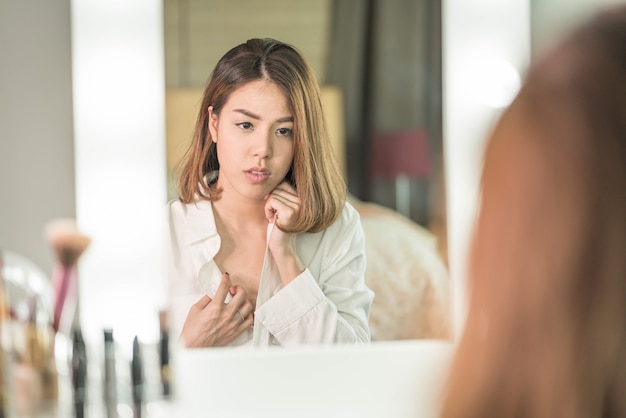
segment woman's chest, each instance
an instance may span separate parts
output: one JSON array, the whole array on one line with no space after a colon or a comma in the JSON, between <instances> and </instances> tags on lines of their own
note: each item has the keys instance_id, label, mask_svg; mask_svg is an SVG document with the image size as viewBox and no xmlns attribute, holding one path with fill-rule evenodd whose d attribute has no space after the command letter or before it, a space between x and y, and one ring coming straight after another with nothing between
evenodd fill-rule
<instances>
[{"instance_id":1,"label":"woman's chest","mask_svg":"<svg viewBox=\"0 0 626 418\"><path fill-rule=\"evenodd\" d=\"M264 241L258 242L236 242L228 241L222 242L222 246L214 258L214 261L222 273L228 272L231 282L235 286L241 286L246 292L247 297L250 302L255 305L259 288L266 248Z\"/></svg>"}]
</instances>

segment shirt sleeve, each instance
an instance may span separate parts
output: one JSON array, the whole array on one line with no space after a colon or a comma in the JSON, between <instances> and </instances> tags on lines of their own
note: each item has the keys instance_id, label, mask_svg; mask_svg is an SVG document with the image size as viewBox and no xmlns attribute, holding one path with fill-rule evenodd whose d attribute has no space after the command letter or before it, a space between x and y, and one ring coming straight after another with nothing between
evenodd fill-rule
<instances>
[{"instance_id":1,"label":"shirt sleeve","mask_svg":"<svg viewBox=\"0 0 626 418\"><path fill-rule=\"evenodd\" d=\"M319 270L314 272L308 268L256 310L257 321L268 330L282 346L303 344L358 343L370 342L370 333L368 323L373 293L365 284L366 257L365 252L365 239L359 216L354 207L348 206L337 221L323 233L319 248L314 257L320 257Z\"/></svg>"}]
</instances>

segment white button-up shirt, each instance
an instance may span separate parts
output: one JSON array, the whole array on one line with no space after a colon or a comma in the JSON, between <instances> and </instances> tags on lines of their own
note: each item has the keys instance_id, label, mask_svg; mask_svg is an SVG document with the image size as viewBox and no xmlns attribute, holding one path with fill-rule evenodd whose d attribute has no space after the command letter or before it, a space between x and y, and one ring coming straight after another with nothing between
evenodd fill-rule
<instances>
[{"instance_id":1,"label":"white button-up shirt","mask_svg":"<svg viewBox=\"0 0 626 418\"><path fill-rule=\"evenodd\" d=\"M278 270L267 247L259 286L253 327L230 344L234 346L250 345L254 346L344 343L368 342L370 338L368 319L374 294L365 284L366 257L365 252L365 238L359 215L352 205L347 202L341 215L330 227L321 232L299 234L296 240L297 252L308 268L286 286L282 287ZM169 281L170 285L170 328L175 338L179 335L191 305L196 302L205 294L213 298L221 280L222 273L214 261L214 257L219 250L221 241L217 231L211 202L205 200L190 204L173 201L168 204L170 251ZM268 224L268 240L274 226Z\"/></svg>"}]
</instances>

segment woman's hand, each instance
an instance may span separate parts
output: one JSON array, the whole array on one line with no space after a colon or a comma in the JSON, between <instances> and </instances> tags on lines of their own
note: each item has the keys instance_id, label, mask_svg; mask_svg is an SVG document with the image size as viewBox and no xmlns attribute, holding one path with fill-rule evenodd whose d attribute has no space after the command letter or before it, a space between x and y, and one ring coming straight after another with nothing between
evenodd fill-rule
<instances>
[{"instance_id":1,"label":"woman's hand","mask_svg":"<svg viewBox=\"0 0 626 418\"><path fill-rule=\"evenodd\" d=\"M265 213L268 222L289 230L296 218L300 209L300 200L295 188L285 181L276 187L271 193L266 196ZM269 246L273 254L286 253L296 249L292 247L295 243L295 234L284 233L276 228L270 238Z\"/></svg>"},{"instance_id":2,"label":"woman's hand","mask_svg":"<svg viewBox=\"0 0 626 418\"><path fill-rule=\"evenodd\" d=\"M278 226L273 229L268 243L270 251L278 267L283 285L287 284L304 271L305 267L296 250L296 238L297 234L285 232L279 228L288 229L292 226L296 219L300 209L300 200L295 188L285 181L278 186L266 197L265 214L268 222L273 223Z\"/></svg>"},{"instance_id":3,"label":"woman's hand","mask_svg":"<svg viewBox=\"0 0 626 418\"><path fill-rule=\"evenodd\" d=\"M253 307L248 300L245 290L239 286L232 286L228 273L224 273L220 284L213 299L205 295L191 307L184 323L180 337L185 347L207 347L224 346L230 343L253 324ZM225 300L228 293L234 296L227 305Z\"/></svg>"}]
</instances>

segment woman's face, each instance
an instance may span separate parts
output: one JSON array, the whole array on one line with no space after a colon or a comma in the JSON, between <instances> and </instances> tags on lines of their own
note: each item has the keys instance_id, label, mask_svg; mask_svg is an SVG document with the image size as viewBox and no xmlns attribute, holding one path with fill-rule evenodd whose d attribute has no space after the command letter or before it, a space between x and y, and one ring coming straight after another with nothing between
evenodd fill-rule
<instances>
[{"instance_id":1,"label":"woman's face","mask_svg":"<svg viewBox=\"0 0 626 418\"><path fill-rule=\"evenodd\" d=\"M212 138L216 144L220 170L217 186L223 188L223 193L229 194L233 192L252 199L262 199L283 181L292 164L294 152L294 119L284 94L274 83L266 80L257 80L244 85L233 92L217 116L209 106L209 125Z\"/></svg>"}]
</instances>

